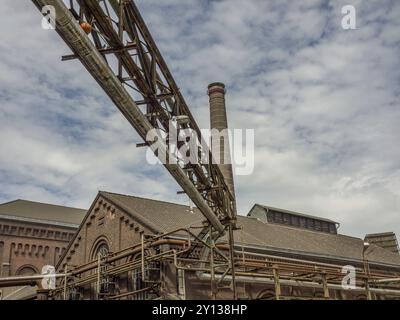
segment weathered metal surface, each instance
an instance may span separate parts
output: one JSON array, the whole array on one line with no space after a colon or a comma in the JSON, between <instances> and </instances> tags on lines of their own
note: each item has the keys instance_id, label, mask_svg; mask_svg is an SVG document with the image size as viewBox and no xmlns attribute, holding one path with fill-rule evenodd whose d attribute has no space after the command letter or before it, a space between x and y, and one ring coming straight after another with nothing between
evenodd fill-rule
<instances>
[{"instance_id":1,"label":"weathered metal surface","mask_svg":"<svg viewBox=\"0 0 400 320\"><path fill-rule=\"evenodd\" d=\"M147 134L156 128L155 124L159 124L171 119L174 113L170 110L169 114L165 111L163 115L159 114L159 119L148 119L136 104L134 99L125 88L118 77L112 70L94 44L89 38L72 14L61 0L32 0L40 10L44 5L52 5L56 9L57 23L56 30L87 69L142 138L146 140ZM197 171L202 173L195 178L177 164L165 164L166 168L192 200L210 223L222 236L226 230L221 222L235 217L233 198L224 182L222 174L217 167L194 165L193 172ZM146 99L150 99L148 108L155 110L156 99L151 91L149 80L146 82L142 75L142 70L134 62L131 56L127 51L123 51L120 60L125 69L143 90ZM111 45L115 48L122 46L117 34L97 1L85 1L86 9L90 9L91 14L96 18L96 22L101 32L107 34ZM198 191L197 185L203 181L202 185L207 184L211 186L218 185L222 188L217 192L213 191L210 193ZM161 154L168 154L166 143L159 143L155 145L150 145L154 152ZM136 9L129 0L126 7L126 15ZM158 81L153 78L150 82L153 86ZM228 195L230 204L224 201ZM157 135L158 141L162 141L161 136ZM138 21L139 25L143 29L142 22ZM150 38L147 40L155 47ZM159 57L152 58L160 61ZM156 110L160 113L160 106ZM188 116L192 117L187 109ZM169 124L165 124L165 130ZM195 125L194 130L199 129ZM195 124L193 119L190 123Z\"/></svg>"}]
</instances>

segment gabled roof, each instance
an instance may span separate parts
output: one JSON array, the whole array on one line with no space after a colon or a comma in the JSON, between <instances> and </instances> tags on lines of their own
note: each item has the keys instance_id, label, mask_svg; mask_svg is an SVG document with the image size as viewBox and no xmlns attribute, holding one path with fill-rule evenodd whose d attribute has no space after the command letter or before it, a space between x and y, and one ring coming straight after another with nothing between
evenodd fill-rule
<instances>
[{"instance_id":1,"label":"gabled roof","mask_svg":"<svg viewBox=\"0 0 400 320\"><path fill-rule=\"evenodd\" d=\"M55 205L24 200L16 200L6 203L0 204L0 218L11 220L15 220L32 222L67 226L75 228L79 226L86 212L86 210Z\"/></svg>"},{"instance_id":2,"label":"gabled roof","mask_svg":"<svg viewBox=\"0 0 400 320\"><path fill-rule=\"evenodd\" d=\"M205 219L197 208L195 208L191 211L190 207L174 203L167 202L149 199L106 192L101 191L99 194L112 202L135 218L139 219L141 222L154 231L160 233L165 233L181 227L187 227L193 225L199 226Z\"/></svg>"},{"instance_id":3,"label":"gabled roof","mask_svg":"<svg viewBox=\"0 0 400 320\"><path fill-rule=\"evenodd\" d=\"M243 245L285 252L346 260L362 261L363 257L364 241L358 238L342 235L331 234L273 224L266 224L256 219L250 217L238 216L238 225L243 230L235 232L235 239L236 245ZM98 193L155 231L161 233L169 232L181 228L200 225L204 219L199 210L195 208L192 214L188 206L118 194L103 192ZM400 256L377 246L371 245L364 255L372 263L400 266Z\"/></svg>"}]
</instances>

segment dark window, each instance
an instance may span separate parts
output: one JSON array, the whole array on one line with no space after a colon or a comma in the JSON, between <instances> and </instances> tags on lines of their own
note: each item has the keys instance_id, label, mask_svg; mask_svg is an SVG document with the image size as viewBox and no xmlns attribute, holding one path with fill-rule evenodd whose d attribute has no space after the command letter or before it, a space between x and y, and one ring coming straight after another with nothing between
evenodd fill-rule
<instances>
[{"instance_id":1,"label":"dark window","mask_svg":"<svg viewBox=\"0 0 400 320\"><path fill-rule=\"evenodd\" d=\"M109 248L108 244L104 241L101 241L101 242L97 244L95 249L93 253L93 260L96 259L102 259L108 256L109 252ZM104 294L108 293L110 288L109 284L110 280L108 277L103 277L101 278L100 289L100 294ZM103 274L107 272L107 265L102 264L100 268L100 272ZM100 299L97 291L97 284L95 284L96 299Z\"/></svg>"},{"instance_id":2,"label":"dark window","mask_svg":"<svg viewBox=\"0 0 400 320\"><path fill-rule=\"evenodd\" d=\"M20 268L19 268L17 272L16 271L16 275L21 276L30 276L38 274L38 272L31 266L24 266Z\"/></svg>"},{"instance_id":3,"label":"dark window","mask_svg":"<svg viewBox=\"0 0 400 320\"><path fill-rule=\"evenodd\" d=\"M96 256L101 255L99 256L103 257L107 256L109 252L109 248L107 244L106 243L102 243L97 249L97 251Z\"/></svg>"},{"instance_id":4,"label":"dark window","mask_svg":"<svg viewBox=\"0 0 400 320\"><path fill-rule=\"evenodd\" d=\"M110 249L109 251L109 247L106 241L104 240L103 240L96 244L96 246L92 249L91 260L97 260L100 254L101 259L102 258L108 256Z\"/></svg>"}]
</instances>

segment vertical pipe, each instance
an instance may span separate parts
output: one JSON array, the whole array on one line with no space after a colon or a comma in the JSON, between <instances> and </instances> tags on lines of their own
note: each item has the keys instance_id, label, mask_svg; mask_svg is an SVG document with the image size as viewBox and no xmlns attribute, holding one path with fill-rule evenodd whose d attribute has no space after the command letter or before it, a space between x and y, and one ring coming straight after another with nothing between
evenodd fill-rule
<instances>
[{"instance_id":1,"label":"vertical pipe","mask_svg":"<svg viewBox=\"0 0 400 320\"><path fill-rule=\"evenodd\" d=\"M64 286L63 299L66 300L67 300L67 285L68 277L67 279L68 271L68 266L66 265L65 269L64 273L65 272L64 282Z\"/></svg>"},{"instance_id":2,"label":"vertical pipe","mask_svg":"<svg viewBox=\"0 0 400 320\"><path fill-rule=\"evenodd\" d=\"M327 281L327 277L326 273L323 273L322 275L323 289L324 293L324 297L325 299L329 299L330 297L330 295Z\"/></svg>"},{"instance_id":3,"label":"vertical pipe","mask_svg":"<svg viewBox=\"0 0 400 320\"><path fill-rule=\"evenodd\" d=\"M367 300L372 300L372 297L370 289L368 277L367 279L366 277L365 282L365 286L367 298Z\"/></svg>"},{"instance_id":4,"label":"vertical pipe","mask_svg":"<svg viewBox=\"0 0 400 320\"><path fill-rule=\"evenodd\" d=\"M230 265L232 277L232 281L233 297L234 300L237 300L238 296L237 295L236 276L235 271L235 263L234 244L233 225L231 224L229 224L229 236L230 256Z\"/></svg>"},{"instance_id":5,"label":"vertical pipe","mask_svg":"<svg viewBox=\"0 0 400 320\"><path fill-rule=\"evenodd\" d=\"M99 297L101 289L101 283L100 285L101 277L101 255L102 254L98 253L98 259L97 263L98 261L97 276L97 288L98 300L99 298Z\"/></svg>"},{"instance_id":6,"label":"vertical pipe","mask_svg":"<svg viewBox=\"0 0 400 320\"><path fill-rule=\"evenodd\" d=\"M145 258L144 253L145 255L144 244L144 233L142 233L141 236L141 261L142 277L142 281L145 282Z\"/></svg>"},{"instance_id":7,"label":"vertical pipe","mask_svg":"<svg viewBox=\"0 0 400 320\"><path fill-rule=\"evenodd\" d=\"M216 284L215 279L214 257L214 253L215 243L212 237L212 228L210 228L210 236L209 234L210 240L210 260L211 280L211 296L213 300L216 300L217 296L217 289L215 285Z\"/></svg>"},{"instance_id":8,"label":"vertical pipe","mask_svg":"<svg viewBox=\"0 0 400 320\"><path fill-rule=\"evenodd\" d=\"M221 133L228 128L227 114L226 109L225 94L226 92L225 85L221 83L213 83L208 86L208 90L210 109L210 124L212 130L217 130ZM219 166L229 190L235 199L234 181L233 176L232 158L229 143L229 135L227 134L222 136L225 140L220 139L220 148L214 150L213 143L211 147L214 157L218 156L219 160Z\"/></svg>"},{"instance_id":9,"label":"vertical pipe","mask_svg":"<svg viewBox=\"0 0 400 320\"><path fill-rule=\"evenodd\" d=\"M273 268L273 272L275 288L275 292L276 300L280 300L281 292L280 280L279 275L278 267L275 265Z\"/></svg>"}]
</instances>

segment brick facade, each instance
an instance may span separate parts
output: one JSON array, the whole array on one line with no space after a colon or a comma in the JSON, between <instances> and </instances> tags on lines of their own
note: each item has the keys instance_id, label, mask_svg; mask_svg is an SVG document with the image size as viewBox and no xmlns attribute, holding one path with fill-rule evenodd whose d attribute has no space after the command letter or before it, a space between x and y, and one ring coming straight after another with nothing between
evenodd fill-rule
<instances>
[{"instance_id":1,"label":"brick facade","mask_svg":"<svg viewBox=\"0 0 400 320\"><path fill-rule=\"evenodd\" d=\"M0 218L0 259L1 273L2 277L18 275L26 275L32 273L40 273L43 265L55 265L77 229L67 227L55 226L44 224L16 221Z\"/></svg>"},{"instance_id":2,"label":"brick facade","mask_svg":"<svg viewBox=\"0 0 400 320\"><path fill-rule=\"evenodd\" d=\"M78 266L89 262L96 258L96 248L103 243L107 245L109 252L117 252L122 250L139 242L141 233L149 231L147 230L123 211L112 204L102 197L98 196L85 218L83 223L77 232L75 237L68 247L66 254L62 259L57 266L59 270L63 270L66 266Z\"/></svg>"}]
</instances>

